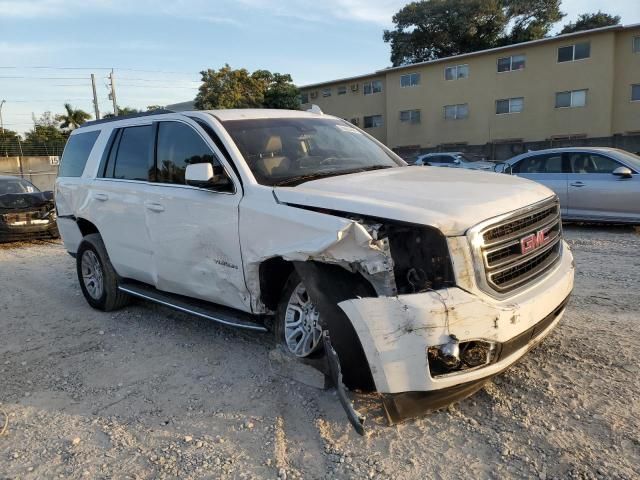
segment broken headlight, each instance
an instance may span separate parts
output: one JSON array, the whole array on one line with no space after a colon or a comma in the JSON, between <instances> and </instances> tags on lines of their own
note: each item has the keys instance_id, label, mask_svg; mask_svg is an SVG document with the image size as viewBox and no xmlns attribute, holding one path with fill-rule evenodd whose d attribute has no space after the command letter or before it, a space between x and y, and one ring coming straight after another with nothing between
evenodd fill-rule
<instances>
[{"instance_id":1,"label":"broken headlight","mask_svg":"<svg viewBox=\"0 0 640 480\"><path fill-rule=\"evenodd\" d=\"M379 239L386 237L389 241L391 254L394 264L394 275L398 294L408 294L440 289L455 285L452 265L445 236L439 231L431 227L418 225L395 223L383 223L378 232Z\"/></svg>"},{"instance_id":2,"label":"broken headlight","mask_svg":"<svg viewBox=\"0 0 640 480\"><path fill-rule=\"evenodd\" d=\"M493 363L497 358L496 351L496 343L482 340L476 340L460 342L452 335L450 341L446 344L429 347L427 353L430 374L432 378L455 373L462 373L466 371L482 367Z\"/></svg>"}]
</instances>

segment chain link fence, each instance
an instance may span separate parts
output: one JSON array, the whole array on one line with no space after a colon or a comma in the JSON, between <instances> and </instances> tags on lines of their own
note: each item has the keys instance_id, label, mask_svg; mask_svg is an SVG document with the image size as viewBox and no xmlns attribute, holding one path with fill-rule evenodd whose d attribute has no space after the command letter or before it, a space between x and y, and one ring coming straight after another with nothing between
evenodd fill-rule
<instances>
[{"instance_id":1,"label":"chain link fence","mask_svg":"<svg viewBox=\"0 0 640 480\"><path fill-rule=\"evenodd\" d=\"M0 135L0 157L25 156L61 156L67 139L42 142L34 141L24 141L16 137L7 137Z\"/></svg>"},{"instance_id":2,"label":"chain link fence","mask_svg":"<svg viewBox=\"0 0 640 480\"><path fill-rule=\"evenodd\" d=\"M65 140L39 143L33 142L25 142L18 138L10 138L0 137L0 176L17 176L28 180L42 191L49 191L53 190L58 171L60 157L64 148Z\"/></svg>"}]
</instances>

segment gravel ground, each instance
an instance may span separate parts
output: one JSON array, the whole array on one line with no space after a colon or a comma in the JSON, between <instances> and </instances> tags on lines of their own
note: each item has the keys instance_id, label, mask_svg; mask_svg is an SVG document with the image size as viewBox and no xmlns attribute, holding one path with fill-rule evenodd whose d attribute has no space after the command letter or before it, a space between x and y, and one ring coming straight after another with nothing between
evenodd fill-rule
<instances>
[{"instance_id":1,"label":"gravel ground","mask_svg":"<svg viewBox=\"0 0 640 480\"><path fill-rule=\"evenodd\" d=\"M389 478L404 479L443 478L639 478L640 474L640 330L638 308L640 301L640 234L632 229L568 227L566 232L578 265L575 291L563 322L549 338L528 356L473 397L447 409L395 427L387 427L372 397L358 399L357 406L368 415L368 434L364 439L353 432L332 390L322 391L283 378L269 369L268 355L273 346L267 335L236 331L143 302L114 313L92 311L81 295L76 278L74 261L58 243L41 242L0 246L0 408L9 415L8 432L0 438L0 479L28 478L307 478Z\"/></svg>"}]
</instances>

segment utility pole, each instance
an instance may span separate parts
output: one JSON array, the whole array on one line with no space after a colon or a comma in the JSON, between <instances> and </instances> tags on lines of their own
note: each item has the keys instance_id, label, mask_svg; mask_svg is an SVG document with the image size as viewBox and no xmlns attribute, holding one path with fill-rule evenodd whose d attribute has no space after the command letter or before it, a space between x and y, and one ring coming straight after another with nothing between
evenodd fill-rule
<instances>
[{"instance_id":1,"label":"utility pole","mask_svg":"<svg viewBox=\"0 0 640 480\"><path fill-rule=\"evenodd\" d=\"M3 99L4 100L0 101L0 130L3 135L4 133L4 126L2 116L2 106L7 102Z\"/></svg>"},{"instance_id":2,"label":"utility pole","mask_svg":"<svg viewBox=\"0 0 640 480\"><path fill-rule=\"evenodd\" d=\"M92 86L93 94L93 99L95 115L96 120L100 120L100 114L99 107L96 90L95 76L92 72L91 77Z\"/></svg>"},{"instance_id":3,"label":"utility pole","mask_svg":"<svg viewBox=\"0 0 640 480\"><path fill-rule=\"evenodd\" d=\"M114 116L118 116L118 109L116 96L115 85L115 81L113 69L112 70L110 76L109 75L111 91L110 96L111 99L113 104Z\"/></svg>"}]
</instances>

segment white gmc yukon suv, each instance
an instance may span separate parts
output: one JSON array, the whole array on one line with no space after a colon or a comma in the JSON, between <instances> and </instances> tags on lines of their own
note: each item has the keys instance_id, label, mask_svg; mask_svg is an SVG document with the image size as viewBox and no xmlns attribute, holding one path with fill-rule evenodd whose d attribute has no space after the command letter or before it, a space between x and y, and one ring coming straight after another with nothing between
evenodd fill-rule
<instances>
[{"instance_id":1,"label":"white gmc yukon suv","mask_svg":"<svg viewBox=\"0 0 640 480\"><path fill-rule=\"evenodd\" d=\"M123 307L131 297L139 297L232 326L262 331L272 330L290 354L321 366L334 380L352 422L361 431L361 420L347 402L343 387L380 392L389 422L396 422L445 405L478 390L487 379L509 367L546 336L559 322L574 284L573 258L563 238L558 200L548 188L530 181L496 173L409 166L382 144L344 120L326 115L295 111L253 110L164 112L91 122L73 132L63 154L55 195L59 227L66 248L76 259L80 287L90 306L104 311Z\"/></svg>"}]
</instances>

